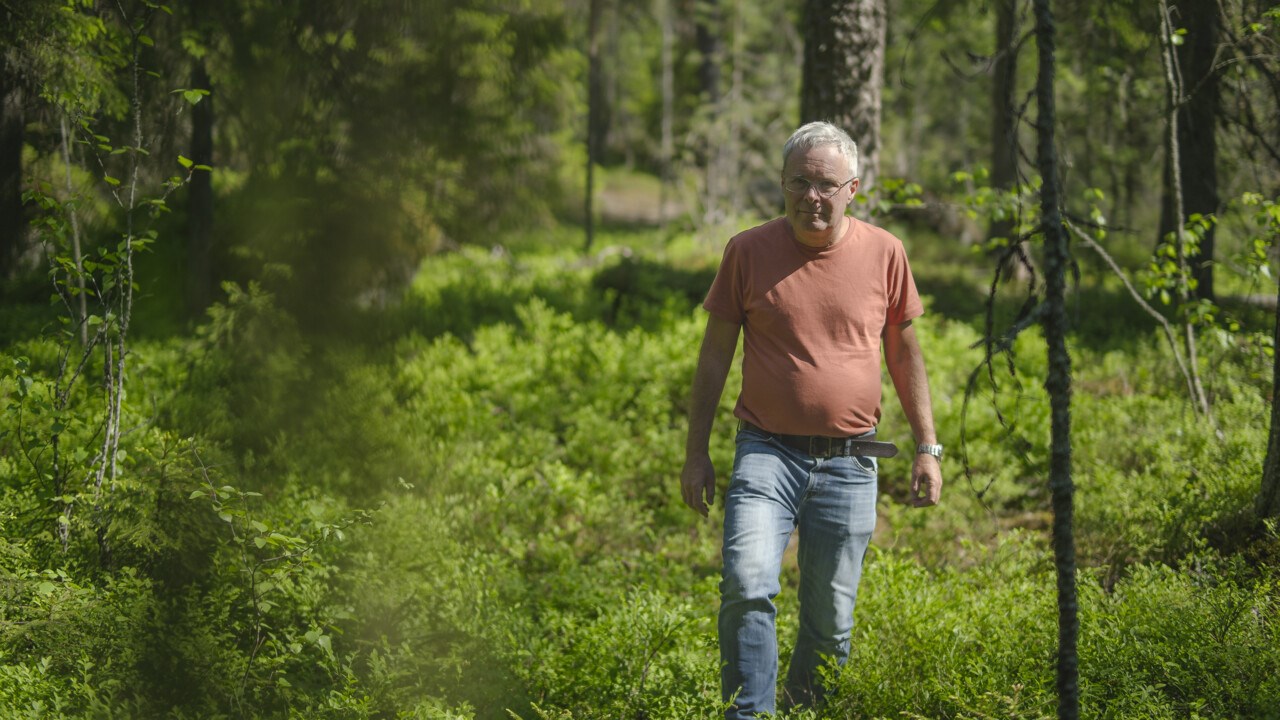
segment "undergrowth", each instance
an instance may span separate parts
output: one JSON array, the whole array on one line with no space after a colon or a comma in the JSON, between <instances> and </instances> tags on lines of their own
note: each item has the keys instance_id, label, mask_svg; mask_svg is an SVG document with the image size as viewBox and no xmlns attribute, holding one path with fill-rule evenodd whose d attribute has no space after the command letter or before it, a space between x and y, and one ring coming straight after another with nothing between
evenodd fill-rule
<instances>
[{"instance_id":1,"label":"undergrowth","mask_svg":"<svg viewBox=\"0 0 1280 720\"><path fill-rule=\"evenodd\" d=\"M55 541L60 519L50 477L74 472L95 432L93 384L83 382L63 415L42 413L57 349L34 335L3 347L0 497L0 704L15 717L711 718L721 712L714 621L718 599L719 507L706 522L683 507L676 490L694 362L705 316L696 306L712 269L619 253L587 263L559 254L464 251L430 259L401 300L365 313L364 331L345 341L309 336L259 287L234 287L194 334L136 343L121 478L95 512L73 516L67 545ZM1080 682L1087 718L1275 717L1280 695L1280 596L1272 559L1280 543L1249 515L1266 441L1267 373L1228 346L1207 356L1222 438L1194 417L1154 327L1117 343L1082 343L1075 351L1074 452L1082 618ZM1047 423L1042 342L1031 332L1018 341L1011 363L978 372L981 323L936 298L922 278L929 314L920 321L946 458L943 506L922 512L905 506L907 461L882 463L879 530L862 584L851 659L826 710L796 718L1038 718L1052 716L1056 615L1048 545ZM719 410L711 453L723 480L732 460L731 411L740 376L735 368ZM784 657L794 635L794 566L787 566L779 618ZM908 444L909 431L886 384L883 438ZM1113 298L1080 296L1080 313L1103 312ZM57 467L47 440L60 436Z\"/></svg>"}]
</instances>

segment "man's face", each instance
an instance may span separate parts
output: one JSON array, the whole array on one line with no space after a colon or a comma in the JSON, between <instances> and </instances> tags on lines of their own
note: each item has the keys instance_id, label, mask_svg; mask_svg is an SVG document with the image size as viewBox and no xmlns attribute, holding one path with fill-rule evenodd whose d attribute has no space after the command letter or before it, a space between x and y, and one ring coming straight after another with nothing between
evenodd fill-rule
<instances>
[{"instance_id":1,"label":"man's face","mask_svg":"<svg viewBox=\"0 0 1280 720\"><path fill-rule=\"evenodd\" d=\"M793 178L803 178L811 185L804 192L798 193L783 189L785 201L785 214L797 238L806 245L822 247L837 241L844 226L843 221L845 210L857 191L858 180L854 179L846 184L852 174L844 157L835 145L825 145L806 150L795 150L787 160L782 173L782 182L784 186ZM829 183L828 187L839 185L839 189L829 198L822 197L817 186Z\"/></svg>"}]
</instances>

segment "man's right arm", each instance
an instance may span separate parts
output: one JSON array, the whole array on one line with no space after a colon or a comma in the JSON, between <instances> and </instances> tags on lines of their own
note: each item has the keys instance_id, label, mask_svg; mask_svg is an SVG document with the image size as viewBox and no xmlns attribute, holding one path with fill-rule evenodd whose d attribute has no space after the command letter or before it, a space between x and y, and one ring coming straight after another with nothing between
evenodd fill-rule
<instances>
[{"instance_id":1,"label":"man's right arm","mask_svg":"<svg viewBox=\"0 0 1280 720\"><path fill-rule=\"evenodd\" d=\"M709 314L695 374L691 397L685 462L681 476L682 497L685 503L704 517L708 516L708 506L713 503L715 492L715 472L709 456L709 441L715 415L736 348L741 325Z\"/></svg>"}]
</instances>

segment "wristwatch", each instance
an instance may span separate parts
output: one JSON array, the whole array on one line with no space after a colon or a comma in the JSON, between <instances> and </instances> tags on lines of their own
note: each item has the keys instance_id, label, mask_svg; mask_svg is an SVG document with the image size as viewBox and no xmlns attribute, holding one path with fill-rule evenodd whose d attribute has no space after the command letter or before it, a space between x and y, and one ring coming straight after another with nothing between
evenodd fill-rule
<instances>
[{"instance_id":1,"label":"wristwatch","mask_svg":"<svg viewBox=\"0 0 1280 720\"><path fill-rule=\"evenodd\" d=\"M939 459L942 459L943 449L943 445L939 444L931 444L921 443L917 445L917 454L927 454Z\"/></svg>"}]
</instances>

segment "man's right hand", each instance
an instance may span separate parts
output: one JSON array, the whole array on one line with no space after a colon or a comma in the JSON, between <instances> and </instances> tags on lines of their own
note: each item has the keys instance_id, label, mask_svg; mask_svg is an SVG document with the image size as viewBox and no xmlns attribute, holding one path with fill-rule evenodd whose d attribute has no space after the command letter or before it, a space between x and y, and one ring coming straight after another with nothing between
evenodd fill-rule
<instances>
[{"instance_id":1,"label":"man's right hand","mask_svg":"<svg viewBox=\"0 0 1280 720\"><path fill-rule=\"evenodd\" d=\"M709 506L714 503L715 489L715 470L708 453L704 453L688 455L681 474L681 486L684 503L704 517L708 516Z\"/></svg>"}]
</instances>

